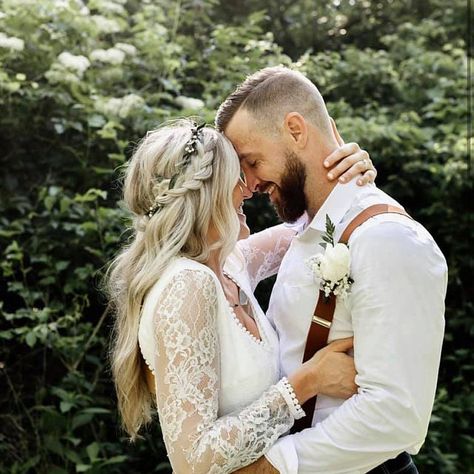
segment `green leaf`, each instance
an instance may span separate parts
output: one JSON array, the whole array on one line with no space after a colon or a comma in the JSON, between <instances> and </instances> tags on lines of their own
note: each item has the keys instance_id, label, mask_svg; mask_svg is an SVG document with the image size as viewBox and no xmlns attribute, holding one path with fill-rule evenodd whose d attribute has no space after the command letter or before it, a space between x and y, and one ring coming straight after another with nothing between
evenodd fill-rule
<instances>
[{"instance_id":1,"label":"green leaf","mask_svg":"<svg viewBox=\"0 0 474 474\"><path fill-rule=\"evenodd\" d=\"M93 463L97 460L100 449L100 447L98 443L94 442L92 443L86 447L86 451L88 455L91 462Z\"/></svg>"},{"instance_id":2,"label":"green leaf","mask_svg":"<svg viewBox=\"0 0 474 474\"><path fill-rule=\"evenodd\" d=\"M66 449L64 453L67 459L68 459L72 462L77 465L81 465L83 464L83 460L81 458L76 452L71 450L72 449Z\"/></svg>"},{"instance_id":3,"label":"green leaf","mask_svg":"<svg viewBox=\"0 0 474 474\"><path fill-rule=\"evenodd\" d=\"M0 339L3 339L8 340L12 339L14 335L13 334L12 330L2 330L4 331L0 331Z\"/></svg>"},{"instance_id":4,"label":"green leaf","mask_svg":"<svg viewBox=\"0 0 474 474\"><path fill-rule=\"evenodd\" d=\"M60 260L55 263L55 267L57 271L61 271L65 269L69 266L70 262L68 261Z\"/></svg>"},{"instance_id":5,"label":"green leaf","mask_svg":"<svg viewBox=\"0 0 474 474\"><path fill-rule=\"evenodd\" d=\"M111 413L111 410L99 407L92 407L90 408L86 408L81 411L81 413L94 414L106 414Z\"/></svg>"},{"instance_id":6,"label":"green leaf","mask_svg":"<svg viewBox=\"0 0 474 474\"><path fill-rule=\"evenodd\" d=\"M47 210L50 211L51 211L53 207L55 202L56 202L56 198L53 196L46 196L46 197L44 200L44 204Z\"/></svg>"},{"instance_id":7,"label":"green leaf","mask_svg":"<svg viewBox=\"0 0 474 474\"><path fill-rule=\"evenodd\" d=\"M34 332L30 332L26 334L25 340L27 344L29 347L33 347L35 345L37 338Z\"/></svg>"},{"instance_id":8,"label":"green leaf","mask_svg":"<svg viewBox=\"0 0 474 474\"><path fill-rule=\"evenodd\" d=\"M84 464L76 464L76 472L85 472L91 469L92 467L92 465Z\"/></svg>"},{"instance_id":9,"label":"green leaf","mask_svg":"<svg viewBox=\"0 0 474 474\"><path fill-rule=\"evenodd\" d=\"M128 456L124 455L116 455L118 456L114 456L101 463L101 466L103 466L111 464L119 464L125 462L128 458Z\"/></svg>"},{"instance_id":10,"label":"green leaf","mask_svg":"<svg viewBox=\"0 0 474 474\"><path fill-rule=\"evenodd\" d=\"M70 402L66 401L61 401L60 404L60 409L61 413L64 413L69 412L74 405Z\"/></svg>"},{"instance_id":11,"label":"green leaf","mask_svg":"<svg viewBox=\"0 0 474 474\"><path fill-rule=\"evenodd\" d=\"M73 431L74 430L79 427L89 423L93 418L93 414L87 413L81 413L73 417L71 426Z\"/></svg>"},{"instance_id":12,"label":"green leaf","mask_svg":"<svg viewBox=\"0 0 474 474\"><path fill-rule=\"evenodd\" d=\"M69 210L71 203L71 199L68 197L62 197L60 201L60 212L63 213L67 212Z\"/></svg>"},{"instance_id":13,"label":"green leaf","mask_svg":"<svg viewBox=\"0 0 474 474\"><path fill-rule=\"evenodd\" d=\"M60 441L54 436L52 435L46 435L44 439L44 445L46 449L60 456L62 456L64 451L64 448Z\"/></svg>"}]
</instances>

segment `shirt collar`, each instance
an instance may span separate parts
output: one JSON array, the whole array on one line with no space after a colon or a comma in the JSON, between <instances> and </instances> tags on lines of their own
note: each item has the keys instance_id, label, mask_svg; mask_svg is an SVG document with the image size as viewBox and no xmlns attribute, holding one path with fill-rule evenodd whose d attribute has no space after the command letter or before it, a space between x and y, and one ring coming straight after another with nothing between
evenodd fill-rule
<instances>
[{"instance_id":1,"label":"shirt collar","mask_svg":"<svg viewBox=\"0 0 474 474\"><path fill-rule=\"evenodd\" d=\"M312 221L309 223L308 227L318 231L323 232L326 230L326 215L328 215L332 222L336 225L340 223L344 216L350 208L357 195L365 191L365 186L358 186L356 183L358 176L346 184L342 184L338 183L334 188L314 217Z\"/></svg>"}]
</instances>

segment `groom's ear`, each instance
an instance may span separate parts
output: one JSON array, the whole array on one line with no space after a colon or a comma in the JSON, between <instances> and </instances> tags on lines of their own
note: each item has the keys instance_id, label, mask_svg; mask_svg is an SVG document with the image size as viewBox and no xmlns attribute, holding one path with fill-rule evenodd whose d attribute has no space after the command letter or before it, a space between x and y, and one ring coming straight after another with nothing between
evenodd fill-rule
<instances>
[{"instance_id":1,"label":"groom's ear","mask_svg":"<svg viewBox=\"0 0 474 474\"><path fill-rule=\"evenodd\" d=\"M336 124L333 118L331 117L329 117L330 119L332 130L337 141L339 146L341 146L345 144L344 140L342 138L339 133L337 129Z\"/></svg>"},{"instance_id":2,"label":"groom's ear","mask_svg":"<svg viewBox=\"0 0 474 474\"><path fill-rule=\"evenodd\" d=\"M306 122L303 116L297 112L290 112L285 116L284 123L284 128L293 144L300 148L304 148L306 145L308 137L308 130Z\"/></svg>"}]
</instances>

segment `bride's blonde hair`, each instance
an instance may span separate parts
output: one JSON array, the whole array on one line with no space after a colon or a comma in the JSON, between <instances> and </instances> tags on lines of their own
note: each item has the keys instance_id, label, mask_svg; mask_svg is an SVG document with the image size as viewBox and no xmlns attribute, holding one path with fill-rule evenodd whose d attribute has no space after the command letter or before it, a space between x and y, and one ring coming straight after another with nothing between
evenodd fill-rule
<instances>
[{"instance_id":1,"label":"bride's blonde hair","mask_svg":"<svg viewBox=\"0 0 474 474\"><path fill-rule=\"evenodd\" d=\"M185 256L202 263L208 259L211 251L217 248L222 263L236 243L239 230L239 222L232 201L232 193L239 177L240 169L237 156L230 142L221 134L210 128L204 128L189 161L185 160L185 148L192 136L193 121L181 120L147 133L146 137L142 140L126 168L123 191L125 205L132 215L132 237L111 264L106 275L107 292L115 314L114 330L112 339L111 364L123 426L132 440L136 438L141 427L151 420L155 402L147 387L143 362L138 344L138 332L141 308L146 294L158 280L174 256ZM217 232L218 240L210 245L208 241L208 233L211 225ZM149 216L150 208L157 211Z\"/></svg>"}]
</instances>

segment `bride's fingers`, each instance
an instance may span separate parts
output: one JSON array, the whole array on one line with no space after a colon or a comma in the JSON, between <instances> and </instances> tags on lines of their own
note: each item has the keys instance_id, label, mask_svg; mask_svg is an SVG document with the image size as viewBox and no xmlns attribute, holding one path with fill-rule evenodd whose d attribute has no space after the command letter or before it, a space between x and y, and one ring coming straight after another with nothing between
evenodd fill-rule
<instances>
[{"instance_id":1,"label":"bride's fingers","mask_svg":"<svg viewBox=\"0 0 474 474\"><path fill-rule=\"evenodd\" d=\"M330 168L336 165L328 174L328 178L331 180L339 177L352 166L359 161L363 160L367 155L362 155L359 146L355 143L349 143L339 147L324 160L324 165L326 168Z\"/></svg>"},{"instance_id":2,"label":"bride's fingers","mask_svg":"<svg viewBox=\"0 0 474 474\"><path fill-rule=\"evenodd\" d=\"M367 153L363 150L361 150L364 154L359 156L367 156L361 160L357 161L352 167L345 172L339 177L339 181L342 183L348 182L358 175L360 174L364 175L357 180L357 184L360 185L366 184L369 182L374 182L376 174L376 171ZM366 176L366 172L370 172L368 176Z\"/></svg>"},{"instance_id":3,"label":"bride's fingers","mask_svg":"<svg viewBox=\"0 0 474 474\"><path fill-rule=\"evenodd\" d=\"M328 179L332 180L337 178L341 182L347 182L357 175L363 173L368 170L373 168L373 167L368 154L365 150L361 150L355 143L352 149L351 148L352 153L344 158L328 173ZM344 147L341 147L339 155L345 152ZM325 161L331 162L327 158ZM331 157L336 154L334 152Z\"/></svg>"},{"instance_id":4,"label":"bride's fingers","mask_svg":"<svg viewBox=\"0 0 474 474\"><path fill-rule=\"evenodd\" d=\"M377 170L374 168L368 170L364 173L362 177L357 180L357 184L361 186L362 186L369 183L374 183L377 175Z\"/></svg>"}]
</instances>

